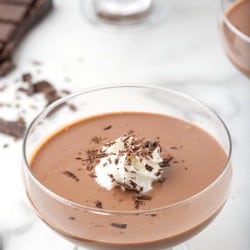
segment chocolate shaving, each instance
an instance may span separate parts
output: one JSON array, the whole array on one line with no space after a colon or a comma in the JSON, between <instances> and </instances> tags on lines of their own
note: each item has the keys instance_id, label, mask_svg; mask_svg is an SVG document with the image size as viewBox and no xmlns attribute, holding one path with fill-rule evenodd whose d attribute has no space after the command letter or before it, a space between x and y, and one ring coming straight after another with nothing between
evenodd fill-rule
<instances>
[{"instance_id":1,"label":"chocolate shaving","mask_svg":"<svg viewBox=\"0 0 250 250\"><path fill-rule=\"evenodd\" d=\"M138 210L140 206L144 204L144 201L148 201L152 199L152 197L147 195L137 195L133 197L134 202L136 210L137 208Z\"/></svg>"},{"instance_id":2,"label":"chocolate shaving","mask_svg":"<svg viewBox=\"0 0 250 250\"><path fill-rule=\"evenodd\" d=\"M135 208L138 209L139 209L140 206L144 204L144 202L140 200L136 200L134 202L135 204Z\"/></svg>"},{"instance_id":3,"label":"chocolate shaving","mask_svg":"<svg viewBox=\"0 0 250 250\"><path fill-rule=\"evenodd\" d=\"M56 89L52 84L47 81L44 80L38 81L34 83L32 81L32 75L29 73L25 73L22 77L23 82L27 83L28 85L26 88L22 87L21 86L18 90L23 92L27 94L28 96L32 96L38 93L42 93L47 101L47 104L45 105L48 105L57 100L61 98L62 96ZM76 107L72 104L70 104L68 105L71 110L74 111L76 110ZM62 104L60 107L64 106L66 104ZM58 109L51 111L54 112ZM64 92L62 93L66 94L64 89ZM71 92L69 91L68 91L69 93Z\"/></svg>"},{"instance_id":4,"label":"chocolate shaving","mask_svg":"<svg viewBox=\"0 0 250 250\"><path fill-rule=\"evenodd\" d=\"M22 75L22 81L28 83L30 83L31 85L32 81L32 75L30 73L26 73Z\"/></svg>"},{"instance_id":5,"label":"chocolate shaving","mask_svg":"<svg viewBox=\"0 0 250 250\"><path fill-rule=\"evenodd\" d=\"M102 137L95 136L91 138L91 141L97 144L100 144L102 141Z\"/></svg>"},{"instance_id":6,"label":"chocolate shaving","mask_svg":"<svg viewBox=\"0 0 250 250\"><path fill-rule=\"evenodd\" d=\"M104 127L103 130L108 130L112 128L112 125L111 125Z\"/></svg>"},{"instance_id":7,"label":"chocolate shaving","mask_svg":"<svg viewBox=\"0 0 250 250\"><path fill-rule=\"evenodd\" d=\"M77 109L76 105L72 104L68 104L68 106L70 109L71 110L74 112L78 110Z\"/></svg>"},{"instance_id":8,"label":"chocolate shaving","mask_svg":"<svg viewBox=\"0 0 250 250\"><path fill-rule=\"evenodd\" d=\"M132 180L130 180L130 183L133 189L135 189L137 187L137 183Z\"/></svg>"},{"instance_id":9,"label":"chocolate shaving","mask_svg":"<svg viewBox=\"0 0 250 250\"><path fill-rule=\"evenodd\" d=\"M162 172L160 169L159 171L155 173L155 176L160 176Z\"/></svg>"},{"instance_id":10,"label":"chocolate shaving","mask_svg":"<svg viewBox=\"0 0 250 250\"><path fill-rule=\"evenodd\" d=\"M146 195L138 195L133 197L135 198L133 199L138 200L143 200L143 201L147 200L151 200L152 198L152 196Z\"/></svg>"},{"instance_id":11,"label":"chocolate shaving","mask_svg":"<svg viewBox=\"0 0 250 250\"><path fill-rule=\"evenodd\" d=\"M121 223L117 223L114 222L110 224L112 225L110 226L121 229L126 229L127 228L127 224Z\"/></svg>"},{"instance_id":12,"label":"chocolate shaving","mask_svg":"<svg viewBox=\"0 0 250 250\"><path fill-rule=\"evenodd\" d=\"M146 171L147 169L150 173L153 169L153 167L147 164L145 165Z\"/></svg>"},{"instance_id":13,"label":"chocolate shaving","mask_svg":"<svg viewBox=\"0 0 250 250\"><path fill-rule=\"evenodd\" d=\"M98 200L94 202L96 203L95 204L96 208L103 208L102 202Z\"/></svg>"},{"instance_id":14,"label":"chocolate shaving","mask_svg":"<svg viewBox=\"0 0 250 250\"><path fill-rule=\"evenodd\" d=\"M75 220L75 217L71 216L70 218L69 216L69 220Z\"/></svg>"},{"instance_id":15,"label":"chocolate shaving","mask_svg":"<svg viewBox=\"0 0 250 250\"><path fill-rule=\"evenodd\" d=\"M80 179L72 172L67 170L63 172L64 175L75 180L75 181L79 182Z\"/></svg>"},{"instance_id":16,"label":"chocolate shaving","mask_svg":"<svg viewBox=\"0 0 250 250\"><path fill-rule=\"evenodd\" d=\"M90 173L89 176L93 178L96 178L97 177L96 174L92 173Z\"/></svg>"},{"instance_id":17,"label":"chocolate shaving","mask_svg":"<svg viewBox=\"0 0 250 250\"><path fill-rule=\"evenodd\" d=\"M164 158L162 162L160 163L160 167L162 167L162 168L170 166L170 162L175 158L171 156Z\"/></svg>"},{"instance_id":18,"label":"chocolate shaving","mask_svg":"<svg viewBox=\"0 0 250 250\"><path fill-rule=\"evenodd\" d=\"M1 133L12 136L13 137L16 139L19 139L23 137L26 127L26 125L24 120L22 117L15 121L10 121L4 120L0 118L0 133Z\"/></svg>"}]
</instances>

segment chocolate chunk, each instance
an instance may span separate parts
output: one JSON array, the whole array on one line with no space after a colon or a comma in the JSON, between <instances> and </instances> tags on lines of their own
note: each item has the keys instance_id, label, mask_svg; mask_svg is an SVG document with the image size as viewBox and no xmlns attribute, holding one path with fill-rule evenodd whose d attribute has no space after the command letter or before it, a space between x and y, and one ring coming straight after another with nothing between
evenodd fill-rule
<instances>
[{"instance_id":1,"label":"chocolate chunk","mask_svg":"<svg viewBox=\"0 0 250 250\"><path fill-rule=\"evenodd\" d=\"M25 131L26 127L25 123L23 119L24 118L19 118L18 120L14 121L7 121L0 118L0 133L6 134L12 136L16 139L18 139L22 137Z\"/></svg>"},{"instance_id":2,"label":"chocolate chunk","mask_svg":"<svg viewBox=\"0 0 250 250\"><path fill-rule=\"evenodd\" d=\"M121 223L116 223L115 222L111 223L111 226L114 227L121 229L126 229L127 228L127 224Z\"/></svg>"},{"instance_id":3,"label":"chocolate chunk","mask_svg":"<svg viewBox=\"0 0 250 250\"><path fill-rule=\"evenodd\" d=\"M0 51L0 69L2 63L7 59L11 59L15 49L26 33L38 22L45 16L52 6L52 0L0 0L0 40L1 44ZM1 70L0 72L0 76L6 75L5 71L3 75Z\"/></svg>"}]
</instances>

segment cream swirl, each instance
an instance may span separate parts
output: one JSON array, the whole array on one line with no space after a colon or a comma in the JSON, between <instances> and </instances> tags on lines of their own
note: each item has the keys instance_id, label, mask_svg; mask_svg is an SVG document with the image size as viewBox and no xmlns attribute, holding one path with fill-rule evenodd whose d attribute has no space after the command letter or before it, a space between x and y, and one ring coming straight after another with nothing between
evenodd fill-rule
<instances>
[{"instance_id":1,"label":"cream swirl","mask_svg":"<svg viewBox=\"0 0 250 250\"><path fill-rule=\"evenodd\" d=\"M119 138L106 144L102 147L101 152L104 156L99 161L95 168L95 174L97 183L101 186L109 190L119 185L124 190L128 189L143 193L151 190L153 182L160 179L163 173L163 167L169 164L168 160L164 159L160 156L161 148L158 142L154 141L148 141L131 136L124 136Z\"/></svg>"}]
</instances>

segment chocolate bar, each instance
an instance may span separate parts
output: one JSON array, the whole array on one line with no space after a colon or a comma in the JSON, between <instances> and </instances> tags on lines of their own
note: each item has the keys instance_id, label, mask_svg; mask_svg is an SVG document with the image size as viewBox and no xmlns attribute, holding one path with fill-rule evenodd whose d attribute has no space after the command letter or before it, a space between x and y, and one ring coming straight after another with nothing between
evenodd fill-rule
<instances>
[{"instance_id":1,"label":"chocolate bar","mask_svg":"<svg viewBox=\"0 0 250 250\"><path fill-rule=\"evenodd\" d=\"M0 0L0 77L5 75L11 71L14 67L14 63L12 61L12 57L15 49L18 45L22 39L25 34L37 23L45 16L52 7L52 0Z\"/></svg>"}]
</instances>

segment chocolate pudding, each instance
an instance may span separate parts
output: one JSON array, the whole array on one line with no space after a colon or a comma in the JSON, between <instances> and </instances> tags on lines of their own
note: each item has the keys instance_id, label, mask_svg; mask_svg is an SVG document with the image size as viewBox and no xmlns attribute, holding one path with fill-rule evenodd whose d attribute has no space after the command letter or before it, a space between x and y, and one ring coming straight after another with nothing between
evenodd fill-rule
<instances>
[{"instance_id":1,"label":"chocolate pudding","mask_svg":"<svg viewBox=\"0 0 250 250\"><path fill-rule=\"evenodd\" d=\"M227 55L234 65L241 71L249 77L250 75L250 0L240 0L235 2L226 12L223 21L221 29L223 34L223 44L225 48Z\"/></svg>"},{"instance_id":2,"label":"chocolate pudding","mask_svg":"<svg viewBox=\"0 0 250 250\"><path fill-rule=\"evenodd\" d=\"M198 232L210 222L221 209L228 196L228 188L231 178L231 168L227 168L224 174L228 157L218 142L210 135L202 129L183 120L160 114L137 112L121 112L100 115L77 121L61 128L46 139L35 151L30 161L31 170L36 179L50 191L50 195L44 193L44 191L37 187L38 183L30 183L28 195L30 200L40 216L47 224L65 237L85 246L89 244L101 249L105 246L110 249L161 249L172 246L189 238ZM136 138L142 138L148 142L157 142L161 148L161 155L164 160L163 175L152 183L152 189L146 192L135 191L117 186L109 190L99 185L96 179L95 167L104 155L97 153L102 146L122 136L132 135Z\"/></svg>"}]
</instances>

